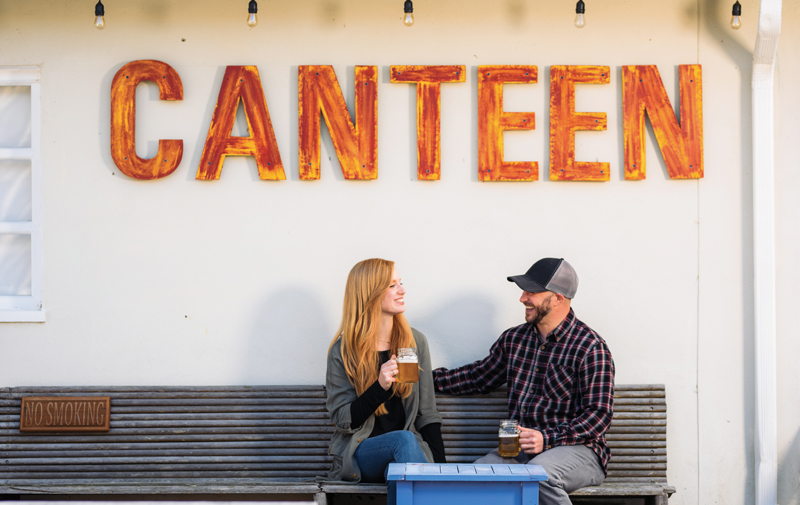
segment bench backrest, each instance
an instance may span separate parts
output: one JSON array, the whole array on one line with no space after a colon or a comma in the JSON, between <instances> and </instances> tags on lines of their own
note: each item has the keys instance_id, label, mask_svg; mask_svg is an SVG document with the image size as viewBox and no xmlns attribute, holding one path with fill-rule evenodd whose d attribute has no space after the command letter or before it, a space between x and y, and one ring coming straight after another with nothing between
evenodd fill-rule
<instances>
[{"instance_id":1,"label":"bench backrest","mask_svg":"<svg viewBox=\"0 0 800 505\"><path fill-rule=\"evenodd\" d=\"M328 444L333 430L325 406L324 386L236 386L232 387L164 387L0 388L0 479L10 481L47 480L87 480L252 478L282 481L306 480L326 473L330 466ZM629 385L616 388L614 421L607 437L613 453L607 481L626 482L666 482L666 407L662 385ZM461 397L438 395L437 402L444 419L443 434L449 462L472 462L496 446L498 422L507 415L504 389L488 395ZM107 433L19 433L20 398L27 396L111 396L111 430Z\"/></svg>"},{"instance_id":2,"label":"bench backrest","mask_svg":"<svg viewBox=\"0 0 800 505\"><path fill-rule=\"evenodd\" d=\"M606 482L627 482L666 483L667 456L666 437L666 412L665 389L663 385L618 385L615 389L614 417L606 437L612 453ZM507 416L506 392L504 388L488 395L460 396L437 395L437 405L444 419L443 434L448 462L456 463L473 461L498 446L497 436L499 421Z\"/></svg>"}]
</instances>

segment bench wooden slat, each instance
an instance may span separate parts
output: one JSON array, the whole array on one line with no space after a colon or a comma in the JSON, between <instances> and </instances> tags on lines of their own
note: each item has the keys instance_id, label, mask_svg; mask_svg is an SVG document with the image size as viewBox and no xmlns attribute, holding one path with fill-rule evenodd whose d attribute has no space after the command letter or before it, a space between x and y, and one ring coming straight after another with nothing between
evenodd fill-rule
<instances>
[{"instance_id":1,"label":"bench wooden slat","mask_svg":"<svg viewBox=\"0 0 800 505\"><path fill-rule=\"evenodd\" d=\"M615 410L618 408L623 408L629 406L639 406L662 405L664 404L664 398L651 398L647 397L645 398L615 398L614 405Z\"/></svg>"},{"instance_id":2,"label":"bench wooden slat","mask_svg":"<svg viewBox=\"0 0 800 505\"><path fill-rule=\"evenodd\" d=\"M618 477L608 477L604 480L603 485L632 484L650 484L663 486L667 484L667 479L665 475L660 476L638 477L626 477L622 478Z\"/></svg>"},{"instance_id":3,"label":"bench wooden slat","mask_svg":"<svg viewBox=\"0 0 800 505\"><path fill-rule=\"evenodd\" d=\"M267 393L271 396L283 392L294 392L325 393L325 385L276 385L236 386L231 386L38 386L4 387L0 388L0 394L9 395L20 394L24 396L34 394L41 396L77 396L77 393L88 396L94 394L100 396L109 392L119 395L129 393L143 393L150 397L161 394L174 394L181 395L198 393L203 394L217 394L228 395L246 393L254 393L258 394Z\"/></svg>"},{"instance_id":4,"label":"bench wooden slat","mask_svg":"<svg viewBox=\"0 0 800 505\"><path fill-rule=\"evenodd\" d=\"M13 451L29 451L38 455L40 451L76 451L89 450L98 452L115 450L126 451L143 451L152 450L166 451L178 449L185 450L230 450L243 449L256 450L307 447L305 448L325 447L329 446L329 440L322 438L316 440L304 441L287 438L283 440L267 442L259 441L231 442L161 442L155 443L149 442L127 443L99 443L27 444L9 444L0 446L0 456L9 454L13 455Z\"/></svg>"},{"instance_id":5,"label":"bench wooden slat","mask_svg":"<svg viewBox=\"0 0 800 505\"><path fill-rule=\"evenodd\" d=\"M130 428L116 428L114 434L127 435L140 435L144 437L159 435L189 435L194 434L198 435L209 434L246 434L279 433L333 433L333 426L317 423L308 423L304 426L298 426L293 423L286 422L247 428L231 427L176 427L171 429L167 428L143 428L134 426ZM0 429L0 436L19 434L18 429Z\"/></svg>"},{"instance_id":6,"label":"bench wooden slat","mask_svg":"<svg viewBox=\"0 0 800 505\"><path fill-rule=\"evenodd\" d=\"M629 390L625 389L620 391L615 390L615 401L620 398L620 400L634 398L665 398L665 390Z\"/></svg>"},{"instance_id":7,"label":"bench wooden slat","mask_svg":"<svg viewBox=\"0 0 800 505\"><path fill-rule=\"evenodd\" d=\"M5 458L3 468L10 468L16 465L111 465L138 464L202 464L233 463L250 463L257 464L264 463L318 462L329 463L330 459L327 455L327 450L317 455L314 450L304 454L299 451L290 451L282 450L272 455L247 456L243 455L233 456L218 456L207 454L200 456L168 456L160 454L156 454L143 457L119 456L111 457L84 457L79 459L66 457L22 458Z\"/></svg>"},{"instance_id":8,"label":"bench wooden slat","mask_svg":"<svg viewBox=\"0 0 800 505\"><path fill-rule=\"evenodd\" d=\"M665 470L654 469L652 470L615 470L609 469L608 473L608 477L648 477L665 476Z\"/></svg>"},{"instance_id":9,"label":"bench wooden slat","mask_svg":"<svg viewBox=\"0 0 800 505\"><path fill-rule=\"evenodd\" d=\"M616 459L623 456L642 455L647 455L651 456L660 455L666 455L666 447L665 445L659 448L646 448L642 449L638 448L625 448L617 446L614 450L614 458Z\"/></svg>"},{"instance_id":10,"label":"bench wooden slat","mask_svg":"<svg viewBox=\"0 0 800 505\"><path fill-rule=\"evenodd\" d=\"M670 494L675 492L675 488L664 489L663 486L656 486L648 484L627 484L622 483L598 487L594 487L584 488L573 493L572 496L638 496L657 495L661 493Z\"/></svg>"},{"instance_id":11,"label":"bench wooden slat","mask_svg":"<svg viewBox=\"0 0 800 505\"><path fill-rule=\"evenodd\" d=\"M634 463L642 465L649 462L653 462L666 463L667 459L666 454L660 455L649 454L635 455L620 455L616 450L613 459L613 464L617 466L614 468L618 468L620 463Z\"/></svg>"},{"instance_id":12,"label":"bench wooden slat","mask_svg":"<svg viewBox=\"0 0 800 505\"><path fill-rule=\"evenodd\" d=\"M104 434L99 443L130 443L193 442L252 442L286 440L321 440L330 441L332 429L328 432L292 433L281 432L277 433L247 434L228 434L194 435L181 434L178 441L175 435L139 436L132 436L116 434ZM98 443L98 437L90 435L73 435L67 434L66 435L35 436L35 441L43 443L82 443L91 444ZM31 446L38 445L32 443L33 435L28 434L20 436L13 436L2 439L10 443L27 443Z\"/></svg>"},{"instance_id":13,"label":"bench wooden slat","mask_svg":"<svg viewBox=\"0 0 800 505\"><path fill-rule=\"evenodd\" d=\"M615 433L607 433L606 436L607 441L614 441L615 444L617 441L626 440L653 440L666 441L666 434L637 434Z\"/></svg>"},{"instance_id":14,"label":"bench wooden slat","mask_svg":"<svg viewBox=\"0 0 800 505\"><path fill-rule=\"evenodd\" d=\"M243 413L239 412L207 413L173 413L111 414L111 422L117 422L117 426L125 423L145 426L153 422L182 422L188 424L195 422L223 422L227 424L235 422L258 423L269 420L288 420L297 421L299 416L303 420L322 420L328 423L329 415L327 411L322 412L316 409L305 409L296 411Z\"/></svg>"},{"instance_id":15,"label":"bench wooden slat","mask_svg":"<svg viewBox=\"0 0 800 505\"><path fill-rule=\"evenodd\" d=\"M124 448L99 449L93 446L84 450L73 450L58 449L47 451L39 450L28 453L33 457L26 459L43 462L46 457L51 461L57 458L65 458L85 460L89 458L122 458L141 457L149 460L159 456L164 457L247 456L261 456L268 452L271 456L313 455L318 456L328 456L328 444L317 444L313 446L295 446L239 448L217 448L173 449L167 448L143 450ZM0 451L0 459L5 458L4 460L19 463L21 458L16 458L13 451ZM25 464L39 464L26 462Z\"/></svg>"},{"instance_id":16,"label":"bench wooden slat","mask_svg":"<svg viewBox=\"0 0 800 505\"><path fill-rule=\"evenodd\" d=\"M0 486L0 493L10 494L29 493L39 493L68 495L81 494L124 494L128 495L149 494L265 494L314 494L320 491L318 486L304 482L279 481L273 484L267 484L263 478L249 484L239 483L211 484L188 484L160 485L151 481L143 482L139 484L130 484L128 478L118 482L114 480L106 481L100 484L94 479L92 484L43 486L35 484L22 485ZM258 474L252 477L260 477Z\"/></svg>"}]
</instances>

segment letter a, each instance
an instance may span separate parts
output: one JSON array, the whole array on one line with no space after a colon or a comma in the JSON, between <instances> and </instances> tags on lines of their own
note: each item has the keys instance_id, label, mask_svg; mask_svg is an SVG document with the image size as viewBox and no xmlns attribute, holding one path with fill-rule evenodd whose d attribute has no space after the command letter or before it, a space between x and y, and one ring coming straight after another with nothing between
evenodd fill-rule
<instances>
[{"instance_id":1,"label":"letter a","mask_svg":"<svg viewBox=\"0 0 800 505\"><path fill-rule=\"evenodd\" d=\"M261 180L285 180L285 175L257 67L253 66L227 66L204 148L196 179L201 180L218 180L226 155L254 156ZM241 99L248 123L249 137L231 136L238 106Z\"/></svg>"}]
</instances>

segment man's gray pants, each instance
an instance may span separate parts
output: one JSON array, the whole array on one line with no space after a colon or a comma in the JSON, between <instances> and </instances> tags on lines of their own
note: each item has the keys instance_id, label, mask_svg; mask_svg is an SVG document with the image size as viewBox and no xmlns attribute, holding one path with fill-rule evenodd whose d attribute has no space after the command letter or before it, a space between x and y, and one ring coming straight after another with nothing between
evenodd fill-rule
<instances>
[{"instance_id":1,"label":"man's gray pants","mask_svg":"<svg viewBox=\"0 0 800 505\"><path fill-rule=\"evenodd\" d=\"M475 464L534 464L542 466L548 475L548 481L540 482L539 504L544 505L567 505L572 504L567 494L583 487L600 485L605 478L599 458L591 449L582 445L574 446L558 446L532 457L522 452L516 458L506 458L500 457L497 448L485 456L475 461Z\"/></svg>"}]
</instances>

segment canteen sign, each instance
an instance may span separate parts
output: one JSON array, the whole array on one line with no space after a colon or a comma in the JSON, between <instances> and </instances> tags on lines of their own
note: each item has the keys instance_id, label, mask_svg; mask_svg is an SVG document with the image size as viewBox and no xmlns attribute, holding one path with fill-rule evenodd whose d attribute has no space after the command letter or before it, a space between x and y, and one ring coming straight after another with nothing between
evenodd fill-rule
<instances>
[{"instance_id":1,"label":"canteen sign","mask_svg":"<svg viewBox=\"0 0 800 505\"><path fill-rule=\"evenodd\" d=\"M356 65L354 119L350 114L333 68L325 65L303 65L298 70L299 173L302 180L320 179L321 114L327 126L345 179L377 179L378 67ZM702 74L700 65L679 65L680 121L676 117L659 73L655 65L622 66L624 169L626 180L645 179L645 112L650 120L671 180L703 178ZM195 179L219 180L226 156L253 156L262 180L282 180L286 178L257 66L227 66ZM161 100L183 100L183 86L179 74L167 63L153 60L137 60L124 65L113 78L111 89L111 155L117 167L129 177L146 180L164 178L176 170L183 156L183 140L159 140L157 156L147 159L137 156L135 148L136 86L144 80L157 83ZM610 67L552 65L550 71L549 179L567 181L609 181L609 163L575 161L575 131L608 129L606 112L575 112L576 84L610 84ZM503 108L503 84L508 83L538 83L538 66L529 65L478 66L478 168L480 181L535 181L539 179L538 161L503 161L503 132L507 130L535 130L534 112L506 112ZM466 83L465 65L438 66L390 66L391 83L416 85L418 180L440 180L440 100L442 83ZM246 115L249 136L231 136L240 102Z\"/></svg>"}]
</instances>

